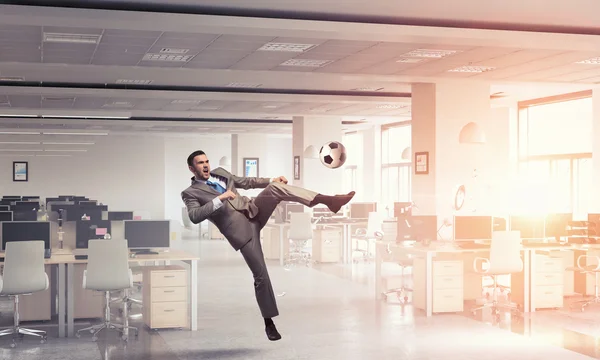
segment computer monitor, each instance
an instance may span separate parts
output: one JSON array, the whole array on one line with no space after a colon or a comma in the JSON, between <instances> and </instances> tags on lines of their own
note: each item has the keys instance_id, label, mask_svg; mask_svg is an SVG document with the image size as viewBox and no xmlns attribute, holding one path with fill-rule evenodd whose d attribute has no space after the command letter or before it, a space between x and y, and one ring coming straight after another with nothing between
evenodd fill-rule
<instances>
[{"instance_id":1,"label":"computer monitor","mask_svg":"<svg viewBox=\"0 0 600 360\"><path fill-rule=\"evenodd\" d=\"M1 197L3 198L1 199L6 200L20 200L21 198L21 196L13 195L6 195Z\"/></svg>"},{"instance_id":2,"label":"computer monitor","mask_svg":"<svg viewBox=\"0 0 600 360\"><path fill-rule=\"evenodd\" d=\"M93 206L97 205L97 201L95 200L81 200L77 202L79 203L77 204L82 205L93 205ZM78 200L73 200L76 201Z\"/></svg>"},{"instance_id":3,"label":"computer monitor","mask_svg":"<svg viewBox=\"0 0 600 360\"><path fill-rule=\"evenodd\" d=\"M125 211L109 211L108 214L108 220L111 221L133 220L133 212Z\"/></svg>"},{"instance_id":4,"label":"computer monitor","mask_svg":"<svg viewBox=\"0 0 600 360\"><path fill-rule=\"evenodd\" d=\"M6 199L2 199L1 201L0 199L0 205L6 206L10 206L10 205L14 204L15 200Z\"/></svg>"},{"instance_id":5,"label":"computer monitor","mask_svg":"<svg viewBox=\"0 0 600 360\"><path fill-rule=\"evenodd\" d=\"M433 241L437 240L437 233L438 227L436 215L421 215L417 216L411 216L401 217L397 219L398 229L397 236L399 241L406 240L427 241Z\"/></svg>"},{"instance_id":6,"label":"computer monitor","mask_svg":"<svg viewBox=\"0 0 600 360\"><path fill-rule=\"evenodd\" d=\"M0 211L10 211L10 205L0 205Z\"/></svg>"},{"instance_id":7,"label":"computer monitor","mask_svg":"<svg viewBox=\"0 0 600 360\"><path fill-rule=\"evenodd\" d=\"M600 214L590 213L588 215L588 235L591 236L600 236Z\"/></svg>"},{"instance_id":8,"label":"computer monitor","mask_svg":"<svg viewBox=\"0 0 600 360\"><path fill-rule=\"evenodd\" d=\"M111 234L111 222L107 220L89 221L80 220L76 222L76 249L87 249L89 240L94 239L104 239L104 237L107 233Z\"/></svg>"},{"instance_id":9,"label":"computer monitor","mask_svg":"<svg viewBox=\"0 0 600 360\"><path fill-rule=\"evenodd\" d=\"M570 236L567 229L570 223L573 219L573 213L555 213L553 214L547 214L545 222L545 237L547 238L552 237L558 240L562 237Z\"/></svg>"},{"instance_id":10,"label":"computer monitor","mask_svg":"<svg viewBox=\"0 0 600 360\"><path fill-rule=\"evenodd\" d=\"M370 212L377 212L377 202L368 202L360 203L356 202L350 204L350 212L349 217L355 219L368 219Z\"/></svg>"},{"instance_id":11,"label":"computer monitor","mask_svg":"<svg viewBox=\"0 0 600 360\"><path fill-rule=\"evenodd\" d=\"M463 240L491 240L493 231L493 216L454 216L454 240L460 241Z\"/></svg>"},{"instance_id":12,"label":"computer monitor","mask_svg":"<svg viewBox=\"0 0 600 360\"><path fill-rule=\"evenodd\" d=\"M507 224L507 219L503 217L493 217L493 231L505 231L508 229Z\"/></svg>"},{"instance_id":13,"label":"computer monitor","mask_svg":"<svg viewBox=\"0 0 600 360\"><path fill-rule=\"evenodd\" d=\"M301 204L295 203L287 203L285 206L285 219L289 221L290 219L290 214L292 213L296 213L300 212L300 213L304 212L305 208L305 206Z\"/></svg>"},{"instance_id":14,"label":"computer monitor","mask_svg":"<svg viewBox=\"0 0 600 360\"><path fill-rule=\"evenodd\" d=\"M0 223L2 238L2 250L6 250L6 243L10 241L31 241L35 240L44 241L45 255L46 258L50 257L51 253L50 234L50 222L34 221L15 221L11 222L4 222Z\"/></svg>"},{"instance_id":15,"label":"computer monitor","mask_svg":"<svg viewBox=\"0 0 600 360\"><path fill-rule=\"evenodd\" d=\"M11 212L13 212L13 221L37 221L38 217L38 212L36 211L30 211L32 210L24 211L16 210Z\"/></svg>"},{"instance_id":16,"label":"computer monitor","mask_svg":"<svg viewBox=\"0 0 600 360\"><path fill-rule=\"evenodd\" d=\"M0 222L6 222L13 221L13 212L11 211L0 211Z\"/></svg>"},{"instance_id":17,"label":"computer monitor","mask_svg":"<svg viewBox=\"0 0 600 360\"><path fill-rule=\"evenodd\" d=\"M523 215L518 216L514 215L509 217L510 227L510 231L520 231L522 239L545 239L545 217L532 215L531 216Z\"/></svg>"},{"instance_id":18,"label":"computer monitor","mask_svg":"<svg viewBox=\"0 0 600 360\"><path fill-rule=\"evenodd\" d=\"M27 201L17 201L11 208L11 210L18 211L35 211L39 210L41 206L39 202Z\"/></svg>"},{"instance_id":19,"label":"computer monitor","mask_svg":"<svg viewBox=\"0 0 600 360\"><path fill-rule=\"evenodd\" d=\"M22 199L24 201L37 201L35 200L39 201L40 200L40 196L23 196Z\"/></svg>"},{"instance_id":20,"label":"computer monitor","mask_svg":"<svg viewBox=\"0 0 600 360\"><path fill-rule=\"evenodd\" d=\"M128 242L128 247L131 249L137 250L136 253L151 253L150 249L159 248L168 248L170 245L170 221L166 220L126 220L124 223L124 230L125 238Z\"/></svg>"}]
</instances>

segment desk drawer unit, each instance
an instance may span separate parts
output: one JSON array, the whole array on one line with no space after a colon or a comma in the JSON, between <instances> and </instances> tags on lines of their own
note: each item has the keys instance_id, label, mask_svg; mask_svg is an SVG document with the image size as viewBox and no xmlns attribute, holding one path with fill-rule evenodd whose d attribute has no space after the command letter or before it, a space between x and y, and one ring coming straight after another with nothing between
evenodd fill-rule
<instances>
[{"instance_id":1,"label":"desk drawer unit","mask_svg":"<svg viewBox=\"0 0 600 360\"><path fill-rule=\"evenodd\" d=\"M552 257L541 255L537 255L532 275L533 281L533 286L532 290L533 296L533 306L535 309L554 308L563 308L564 276L565 268L563 265L563 257Z\"/></svg>"},{"instance_id":2,"label":"desk drawer unit","mask_svg":"<svg viewBox=\"0 0 600 360\"><path fill-rule=\"evenodd\" d=\"M313 260L320 263L334 263L339 261L341 256L341 250L340 252L342 237L342 229L319 229L313 231L312 252Z\"/></svg>"},{"instance_id":3,"label":"desk drawer unit","mask_svg":"<svg viewBox=\"0 0 600 360\"><path fill-rule=\"evenodd\" d=\"M432 301L434 313L458 312L462 312L464 308L464 273L462 261L434 261L432 266L433 276L433 289L432 293L433 297ZM424 310L426 309L426 263L424 259L416 258L414 261L414 289L413 300L415 307Z\"/></svg>"},{"instance_id":4,"label":"desk drawer unit","mask_svg":"<svg viewBox=\"0 0 600 360\"><path fill-rule=\"evenodd\" d=\"M149 267L144 270L143 299L143 315L145 324L152 329L165 328L185 328L189 326L188 315L189 308L188 299L188 276L187 272L183 267L177 266L163 266L161 267Z\"/></svg>"}]
</instances>

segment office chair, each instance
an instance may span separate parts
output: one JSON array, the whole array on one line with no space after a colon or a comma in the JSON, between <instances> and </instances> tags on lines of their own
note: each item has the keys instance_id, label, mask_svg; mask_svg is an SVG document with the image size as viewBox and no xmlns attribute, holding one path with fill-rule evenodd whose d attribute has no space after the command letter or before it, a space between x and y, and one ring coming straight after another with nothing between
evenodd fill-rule
<instances>
[{"instance_id":1,"label":"office chair","mask_svg":"<svg viewBox=\"0 0 600 360\"><path fill-rule=\"evenodd\" d=\"M29 329L20 327L19 320L19 296L26 295L37 292L47 290L49 286L49 280L45 271L44 256L44 241L18 241L6 243L6 250L3 274L0 280L0 296L6 296L13 297L14 303L14 322L12 328L6 329L0 331L0 336L4 336L13 335L13 341L10 346L15 348L17 337L20 339L25 335L35 336L41 338L41 343L46 343L46 331Z\"/></svg>"},{"instance_id":2,"label":"office chair","mask_svg":"<svg viewBox=\"0 0 600 360\"><path fill-rule=\"evenodd\" d=\"M288 237L290 244L289 252L285 259L284 266L287 270L292 265L299 263L304 263L305 266L310 266L311 262L311 253L305 250L307 242L313 238L313 231L311 217L313 216L308 212L298 213L290 213L290 224Z\"/></svg>"},{"instance_id":3,"label":"office chair","mask_svg":"<svg viewBox=\"0 0 600 360\"><path fill-rule=\"evenodd\" d=\"M356 243L356 247L352 249L354 253L355 252L359 252L363 254L362 260L368 262L373 258L373 254L370 251L371 245L373 241L383 238L382 224L382 220L380 214L376 212L369 212L368 217L367 224L367 228L358 228L352 238L357 240ZM366 249L361 249L359 246L363 240L366 244ZM353 259L353 263L357 263L359 259Z\"/></svg>"},{"instance_id":4,"label":"office chair","mask_svg":"<svg viewBox=\"0 0 600 360\"><path fill-rule=\"evenodd\" d=\"M408 304L408 293L413 292L413 289L406 286L405 283L405 269L413 266L414 262L414 258L410 254L404 255L404 253L397 254L392 248L391 242L387 244L386 252L401 268L401 284L399 288L388 289L383 292L384 298L385 300L390 295L395 294L400 302L404 304Z\"/></svg>"},{"instance_id":5,"label":"office chair","mask_svg":"<svg viewBox=\"0 0 600 360\"><path fill-rule=\"evenodd\" d=\"M494 314L499 321L500 309L508 309L512 311L519 312L517 305L509 303L506 304L498 302L498 290L500 290L497 280L498 275L508 275L523 271L523 263L521 257L521 240L519 231L495 231L492 236L489 259L478 257L474 259L473 266L475 272L484 276L484 277L491 276L493 280L493 294L492 301L471 310L474 316L478 310L482 310L486 308L491 308L493 316ZM483 263L488 263L488 268L483 271ZM482 270L478 269L478 262L482 262Z\"/></svg>"},{"instance_id":6,"label":"office chair","mask_svg":"<svg viewBox=\"0 0 600 360\"><path fill-rule=\"evenodd\" d=\"M88 244L88 261L87 268L84 272L83 283L83 288L103 292L105 293L105 317L103 323L78 330L75 335L79 338L82 331L90 331L93 335L91 340L96 341L98 338L98 333L104 329L114 329L121 332L121 338L127 342L126 330L130 329L135 331L135 336L138 337L138 328L114 323L111 322L111 317L110 307L111 299L110 295L111 291L121 291L126 289L130 289L133 285L133 275L128 262L129 254L128 245L126 240L113 240L110 241L102 240L90 240Z\"/></svg>"},{"instance_id":7,"label":"office chair","mask_svg":"<svg viewBox=\"0 0 600 360\"><path fill-rule=\"evenodd\" d=\"M573 303L569 306L572 308L578 305L580 306L582 312L586 309L584 308L592 304L600 304L599 278L600 270L600 257L593 255L580 255L577 259L577 266L566 269L572 271L577 271L585 275L590 274L594 274L594 297L591 299L581 300ZM596 265L585 265L580 262L584 259L596 259Z\"/></svg>"}]
</instances>

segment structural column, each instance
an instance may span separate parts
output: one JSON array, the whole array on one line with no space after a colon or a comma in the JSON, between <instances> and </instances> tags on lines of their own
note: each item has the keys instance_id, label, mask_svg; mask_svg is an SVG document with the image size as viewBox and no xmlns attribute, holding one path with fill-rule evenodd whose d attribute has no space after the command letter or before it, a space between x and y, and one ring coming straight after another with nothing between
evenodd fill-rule
<instances>
[{"instance_id":1,"label":"structural column","mask_svg":"<svg viewBox=\"0 0 600 360\"><path fill-rule=\"evenodd\" d=\"M594 89L592 93L593 121L592 153L592 184L596 184L600 178L600 89ZM597 186L592 186L592 192L588 212L591 213L596 213L600 212L600 188Z\"/></svg>"},{"instance_id":2,"label":"structural column","mask_svg":"<svg viewBox=\"0 0 600 360\"><path fill-rule=\"evenodd\" d=\"M293 179L293 184L299 186L321 193L332 194L338 193L342 190L343 174L343 168L333 169L328 168L323 165L318 158L305 158L305 151L308 146L313 146L317 153L326 142L335 141L341 142L342 138L342 122L340 118L298 117L293 117L293 131L292 148L293 156L300 156L299 170L300 180Z\"/></svg>"},{"instance_id":3,"label":"structural column","mask_svg":"<svg viewBox=\"0 0 600 360\"><path fill-rule=\"evenodd\" d=\"M509 118L510 110L491 110L490 85L476 82L459 82L436 84L414 84L412 90L412 152L413 162L412 185L412 198L417 207L412 213L417 214L438 216L438 227L442 227L442 237L446 239L451 238L451 225L445 232L442 224L452 223L454 215L501 215L505 210L505 206L499 201L506 192L506 185L510 180ZM464 205L456 209L455 198L461 187L466 190ZM424 167L415 162L423 159ZM415 160L415 153L428 154L419 156ZM421 170L428 173L419 174Z\"/></svg>"}]
</instances>

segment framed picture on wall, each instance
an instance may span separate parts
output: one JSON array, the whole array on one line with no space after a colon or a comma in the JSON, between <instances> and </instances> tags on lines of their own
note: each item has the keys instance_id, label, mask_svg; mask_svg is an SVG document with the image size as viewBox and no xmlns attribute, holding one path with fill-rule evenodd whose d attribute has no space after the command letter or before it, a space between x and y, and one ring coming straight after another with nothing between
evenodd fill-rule
<instances>
[{"instance_id":1,"label":"framed picture on wall","mask_svg":"<svg viewBox=\"0 0 600 360\"><path fill-rule=\"evenodd\" d=\"M257 158L243 158L244 170L244 176L247 177L258 177L259 175L258 166L259 168L259 159Z\"/></svg>"},{"instance_id":2,"label":"framed picture on wall","mask_svg":"<svg viewBox=\"0 0 600 360\"><path fill-rule=\"evenodd\" d=\"M294 180L299 180L300 178L300 156L294 156Z\"/></svg>"},{"instance_id":3,"label":"framed picture on wall","mask_svg":"<svg viewBox=\"0 0 600 360\"><path fill-rule=\"evenodd\" d=\"M14 161L13 164L13 181L18 182L27 182L28 180L28 162L18 161Z\"/></svg>"},{"instance_id":4,"label":"framed picture on wall","mask_svg":"<svg viewBox=\"0 0 600 360\"><path fill-rule=\"evenodd\" d=\"M415 168L415 174L428 174L429 172L429 152L415 152L415 162L414 160Z\"/></svg>"}]
</instances>

